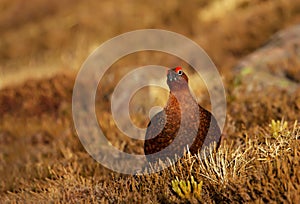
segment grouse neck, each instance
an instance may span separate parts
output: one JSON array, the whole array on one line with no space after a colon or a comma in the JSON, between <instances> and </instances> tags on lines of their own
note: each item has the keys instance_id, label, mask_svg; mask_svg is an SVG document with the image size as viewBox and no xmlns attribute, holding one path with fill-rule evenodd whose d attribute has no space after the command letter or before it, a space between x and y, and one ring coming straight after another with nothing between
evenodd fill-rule
<instances>
[{"instance_id":1,"label":"grouse neck","mask_svg":"<svg viewBox=\"0 0 300 204\"><path fill-rule=\"evenodd\" d=\"M173 109L171 110L178 109L186 109L191 110L195 108L198 108L198 104L196 100L195 100L190 91L191 90L180 90L182 91L178 91L174 92L170 91L169 98L167 103L166 110L168 110Z\"/></svg>"}]
</instances>

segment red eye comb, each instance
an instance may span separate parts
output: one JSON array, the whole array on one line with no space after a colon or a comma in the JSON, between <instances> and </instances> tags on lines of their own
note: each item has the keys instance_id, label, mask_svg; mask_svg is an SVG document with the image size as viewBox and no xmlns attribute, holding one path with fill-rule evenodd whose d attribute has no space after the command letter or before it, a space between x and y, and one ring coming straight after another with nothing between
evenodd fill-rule
<instances>
[{"instance_id":1,"label":"red eye comb","mask_svg":"<svg viewBox=\"0 0 300 204\"><path fill-rule=\"evenodd\" d=\"M182 71L182 67L179 66L175 68L175 72L178 73L180 71Z\"/></svg>"}]
</instances>

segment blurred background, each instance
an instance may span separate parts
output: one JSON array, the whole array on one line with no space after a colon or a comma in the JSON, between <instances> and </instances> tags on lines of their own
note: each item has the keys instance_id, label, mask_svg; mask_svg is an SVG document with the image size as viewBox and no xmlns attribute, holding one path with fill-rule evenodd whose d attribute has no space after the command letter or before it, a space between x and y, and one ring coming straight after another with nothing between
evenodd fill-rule
<instances>
[{"instance_id":1,"label":"blurred background","mask_svg":"<svg viewBox=\"0 0 300 204\"><path fill-rule=\"evenodd\" d=\"M101 1L89 0L85 1L71 0L50 1L46 0L33 0L29 2L22 0L1 0L0 5L1 18L0 23L0 87L21 82L29 78L38 78L52 75L57 72L78 70L85 59L95 48L105 41L115 36L132 30L150 28L167 29L185 35L198 43L211 57L221 72L233 66L236 60L247 54L262 44L275 32L299 21L299 1L287 0L288 1L276 0L215 0L167 1L153 3L153 1ZM137 58L129 60L129 64L147 63L152 62L147 56L143 59Z\"/></svg>"}]
</instances>

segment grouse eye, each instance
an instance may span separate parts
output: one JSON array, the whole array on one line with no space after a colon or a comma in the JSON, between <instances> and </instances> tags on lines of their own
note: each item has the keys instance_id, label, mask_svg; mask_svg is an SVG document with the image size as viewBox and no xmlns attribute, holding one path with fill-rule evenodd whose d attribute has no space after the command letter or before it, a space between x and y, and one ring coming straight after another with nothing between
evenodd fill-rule
<instances>
[{"instance_id":1,"label":"grouse eye","mask_svg":"<svg viewBox=\"0 0 300 204\"><path fill-rule=\"evenodd\" d=\"M175 71L178 75L182 75L183 73L182 68L181 67L177 67L176 66Z\"/></svg>"}]
</instances>

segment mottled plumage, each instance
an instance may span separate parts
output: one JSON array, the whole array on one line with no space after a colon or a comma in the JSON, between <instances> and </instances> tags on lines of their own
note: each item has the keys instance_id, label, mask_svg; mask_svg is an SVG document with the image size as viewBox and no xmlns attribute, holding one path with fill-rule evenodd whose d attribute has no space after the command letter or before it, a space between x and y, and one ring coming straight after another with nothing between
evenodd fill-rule
<instances>
[{"instance_id":1,"label":"mottled plumage","mask_svg":"<svg viewBox=\"0 0 300 204\"><path fill-rule=\"evenodd\" d=\"M156 114L151 120L148 125L145 138L144 151L148 161L153 162L157 161L159 155L160 160L164 160L168 157L173 160L175 155L182 155L188 144L192 144L188 148L192 155L199 153L206 137L210 137L205 142L206 147L212 142L219 144L219 141L221 133L216 120L212 114L199 105L190 92L188 84L188 78L181 68L181 66L173 69L168 70L167 79L167 83L170 89L170 95L167 104L162 111ZM161 152L157 155L150 155L157 152ZM192 141L193 137L196 140ZM209 131L210 124L211 126Z\"/></svg>"}]
</instances>

